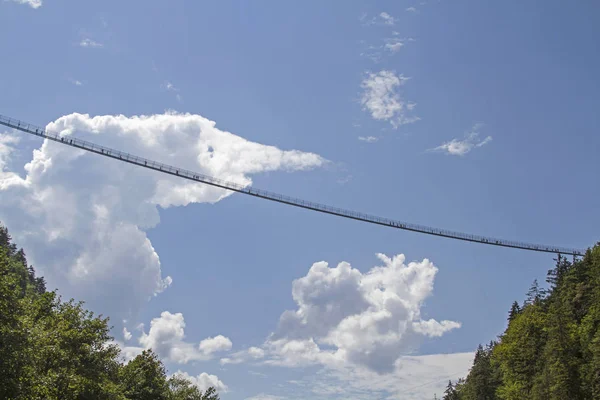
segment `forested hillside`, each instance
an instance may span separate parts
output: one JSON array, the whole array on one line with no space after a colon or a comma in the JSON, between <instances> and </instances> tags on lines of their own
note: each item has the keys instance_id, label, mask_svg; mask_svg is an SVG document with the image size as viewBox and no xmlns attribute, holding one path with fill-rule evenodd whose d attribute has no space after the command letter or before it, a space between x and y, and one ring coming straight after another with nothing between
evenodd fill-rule
<instances>
[{"instance_id":1,"label":"forested hillside","mask_svg":"<svg viewBox=\"0 0 600 400\"><path fill-rule=\"evenodd\" d=\"M450 381L443 398L447 400L491 400L495 399L516 400L574 400L600 399L600 244L587 252L583 259L571 263L567 259L559 257L554 268L548 271L547 280L550 289L541 289L537 281L533 283L522 305L514 301L509 312L507 329L497 340L477 349L472 367L467 377L454 384Z\"/></svg>"},{"instance_id":2,"label":"forested hillside","mask_svg":"<svg viewBox=\"0 0 600 400\"><path fill-rule=\"evenodd\" d=\"M24 251L11 242L11 238L6 228L0 225L0 399L21 400L53 399L76 400L90 399L175 400L219 400L215 388L210 388L204 393L180 376L167 377L164 366L151 350L147 350L128 363L122 361L118 346L112 343L108 318L97 317L85 309L82 303L73 301L63 302L57 293L46 291L44 279L36 276L33 267L28 266Z\"/></svg>"}]
</instances>

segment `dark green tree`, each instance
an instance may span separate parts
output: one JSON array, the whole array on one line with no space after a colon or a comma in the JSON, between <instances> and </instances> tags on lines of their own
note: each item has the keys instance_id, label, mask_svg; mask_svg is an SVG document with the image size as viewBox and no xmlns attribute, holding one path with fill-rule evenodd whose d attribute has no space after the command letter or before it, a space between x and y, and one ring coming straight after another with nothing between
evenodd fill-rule
<instances>
[{"instance_id":1,"label":"dark green tree","mask_svg":"<svg viewBox=\"0 0 600 400\"><path fill-rule=\"evenodd\" d=\"M470 400L493 400L497 399L496 395L496 391L499 385L499 373L496 367L492 362L491 358L492 352L496 344L492 342L486 347L479 345L474 358L473 365L461 390L459 399Z\"/></svg>"},{"instance_id":2,"label":"dark green tree","mask_svg":"<svg viewBox=\"0 0 600 400\"><path fill-rule=\"evenodd\" d=\"M168 381L168 385L170 392L169 400L203 400L201 391L188 380L181 375L175 374Z\"/></svg>"},{"instance_id":3,"label":"dark green tree","mask_svg":"<svg viewBox=\"0 0 600 400\"><path fill-rule=\"evenodd\" d=\"M452 383L452 381L449 381L443 396L442 400L459 400L459 396L457 391Z\"/></svg>"},{"instance_id":4,"label":"dark green tree","mask_svg":"<svg viewBox=\"0 0 600 400\"><path fill-rule=\"evenodd\" d=\"M16 262L10 255L10 250L4 241L3 236L8 233L0 227L0 398L5 399L16 398L20 392L20 381L25 363L22 356L27 344L27 335L21 317L24 307L22 300L21 282L19 282L19 276L13 273L16 268Z\"/></svg>"},{"instance_id":5,"label":"dark green tree","mask_svg":"<svg viewBox=\"0 0 600 400\"><path fill-rule=\"evenodd\" d=\"M219 400L219 397L217 392L215 388L213 387L209 387L204 393L202 396L202 400Z\"/></svg>"},{"instance_id":6,"label":"dark green tree","mask_svg":"<svg viewBox=\"0 0 600 400\"><path fill-rule=\"evenodd\" d=\"M521 309L518 302L516 301L514 301L509 312L508 320L509 322L511 321L518 316L521 310Z\"/></svg>"},{"instance_id":7,"label":"dark green tree","mask_svg":"<svg viewBox=\"0 0 600 400\"><path fill-rule=\"evenodd\" d=\"M154 352L150 350L144 350L141 354L137 356L123 367L120 372L120 379L126 399L137 400L169 400L169 388L164 367L162 363Z\"/></svg>"},{"instance_id":8,"label":"dark green tree","mask_svg":"<svg viewBox=\"0 0 600 400\"><path fill-rule=\"evenodd\" d=\"M210 388L203 394L183 377L172 378L167 382L163 365L151 351L146 351L124 366L119 362L119 348L113 344L107 317L96 316L84 308L82 303L73 301L63 302L55 292L47 292L43 278L36 277L34 268L27 263L25 252L17 249L6 228L0 225L0 399L21 400L124 400L128 399L209 400L219 400L215 388Z\"/></svg>"}]
</instances>

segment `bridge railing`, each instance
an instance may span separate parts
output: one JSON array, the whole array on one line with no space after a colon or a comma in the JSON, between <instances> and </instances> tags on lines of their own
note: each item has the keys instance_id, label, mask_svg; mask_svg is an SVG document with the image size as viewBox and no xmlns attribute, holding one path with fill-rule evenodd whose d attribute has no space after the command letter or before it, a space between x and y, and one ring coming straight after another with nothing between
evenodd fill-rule
<instances>
[{"instance_id":1,"label":"bridge railing","mask_svg":"<svg viewBox=\"0 0 600 400\"><path fill-rule=\"evenodd\" d=\"M184 178L230 190L266 199L313 210L366 222L378 224L395 228L439 236L491 245L508 247L534 251L583 256L586 251L562 247L528 243L476 235L420 225L372 215L318 203L288 196L224 180L141 157L90 142L68 134L63 135L48 131L43 128L14 119L0 115L0 124L44 138L109 157Z\"/></svg>"}]
</instances>

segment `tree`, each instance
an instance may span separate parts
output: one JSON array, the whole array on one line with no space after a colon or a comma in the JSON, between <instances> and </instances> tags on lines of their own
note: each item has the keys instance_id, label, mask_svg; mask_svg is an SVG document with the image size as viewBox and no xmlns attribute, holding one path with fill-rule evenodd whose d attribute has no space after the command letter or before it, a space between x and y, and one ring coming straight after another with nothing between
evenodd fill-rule
<instances>
[{"instance_id":1,"label":"tree","mask_svg":"<svg viewBox=\"0 0 600 400\"><path fill-rule=\"evenodd\" d=\"M112 341L108 319L95 315L84 308L83 303L72 300L65 302L54 292L47 292L43 278L36 276L34 268L28 265L24 249L17 250L6 228L0 225L0 399L23 400L35 399L62 400L124 400L128 399L153 400L219 400L215 388L209 388L204 394L182 376L172 378L167 381L163 364L151 350L147 350L126 365L122 365L119 359L120 350Z\"/></svg>"},{"instance_id":2,"label":"tree","mask_svg":"<svg viewBox=\"0 0 600 400\"><path fill-rule=\"evenodd\" d=\"M169 400L204 400L201 391L188 380L179 374L175 374L168 380L168 384L170 393Z\"/></svg>"},{"instance_id":3,"label":"tree","mask_svg":"<svg viewBox=\"0 0 600 400\"><path fill-rule=\"evenodd\" d=\"M509 320L509 322L513 320L519 314L521 310L517 301L514 301L509 312L508 322Z\"/></svg>"},{"instance_id":4,"label":"tree","mask_svg":"<svg viewBox=\"0 0 600 400\"><path fill-rule=\"evenodd\" d=\"M169 389L163 364L152 350L144 350L141 354L137 356L122 368L120 372L120 379L125 397L132 400L169 400Z\"/></svg>"},{"instance_id":5,"label":"tree","mask_svg":"<svg viewBox=\"0 0 600 400\"><path fill-rule=\"evenodd\" d=\"M27 337L20 316L23 312L23 305L21 299L20 283L17 275L12 273L15 261L9 255L9 250L3 240L3 236L8 233L0 227L0 398L6 399L15 398L19 393L19 382L24 366L23 358L20 356L26 347Z\"/></svg>"},{"instance_id":6,"label":"tree","mask_svg":"<svg viewBox=\"0 0 600 400\"><path fill-rule=\"evenodd\" d=\"M72 301L64 302L53 291L34 298L29 305L29 314L26 323L29 334L27 348L23 355L28 365L23 377L27 385L26 390L27 394L26 398L45 398L78 399L82 398L109 399L115 398L119 394L118 373L120 366L118 361L119 347L110 343L108 319L97 317L83 308L83 304Z\"/></svg>"},{"instance_id":7,"label":"tree","mask_svg":"<svg viewBox=\"0 0 600 400\"><path fill-rule=\"evenodd\" d=\"M525 305L531 304L535 304L541 301L544 297L545 292L541 289L540 288L537 279L535 279L527 293L526 302L525 300Z\"/></svg>"},{"instance_id":8,"label":"tree","mask_svg":"<svg viewBox=\"0 0 600 400\"><path fill-rule=\"evenodd\" d=\"M202 400L219 400L219 397L215 388L213 387L209 387L205 392L202 397Z\"/></svg>"},{"instance_id":9,"label":"tree","mask_svg":"<svg viewBox=\"0 0 600 400\"><path fill-rule=\"evenodd\" d=\"M488 346L484 347L479 345L474 358L473 365L467 378L464 384L461 388L460 399L471 400L493 400L497 399L496 395L496 391L499 385L498 374L496 366L492 363L491 358L492 352L496 344L492 341Z\"/></svg>"},{"instance_id":10,"label":"tree","mask_svg":"<svg viewBox=\"0 0 600 400\"><path fill-rule=\"evenodd\" d=\"M459 396L457 391L452 383L453 382L449 380L448 384L444 393L442 400L459 400Z\"/></svg>"}]
</instances>

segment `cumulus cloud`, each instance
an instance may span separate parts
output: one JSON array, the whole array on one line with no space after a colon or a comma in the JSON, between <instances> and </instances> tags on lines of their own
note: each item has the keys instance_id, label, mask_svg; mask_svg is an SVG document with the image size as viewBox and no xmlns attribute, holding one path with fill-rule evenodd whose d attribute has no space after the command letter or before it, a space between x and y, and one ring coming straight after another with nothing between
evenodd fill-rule
<instances>
[{"instance_id":1,"label":"cumulus cloud","mask_svg":"<svg viewBox=\"0 0 600 400\"><path fill-rule=\"evenodd\" d=\"M42 6L42 0L11 0L14 2L21 4L29 5L32 8L36 9Z\"/></svg>"},{"instance_id":2,"label":"cumulus cloud","mask_svg":"<svg viewBox=\"0 0 600 400\"><path fill-rule=\"evenodd\" d=\"M196 376L190 376L187 372L177 371L174 375L180 376L192 382L192 384L198 387L202 392L206 391L210 387L214 387L218 392L223 393L228 392L228 387L215 375L208 374L204 372Z\"/></svg>"},{"instance_id":3,"label":"cumulus cloud","mask_svg":"<svg viewBox=\"0 0 600 400\"><path fill-rule=\"evenodd\" d=\"M314 263L307 275L294 281L292 285L292 296L298 309L285 311L281 316L276 331L271 334L264 345L267 356L265 364L287 366L301 366L317 364L328 366L356 365L378 373L391 373L401 356L413 350L420 337L426 336L435 337L460 327L460 323L446 320L439 322L433 319L425 320L421 319L421 308L425 299L431 295L435 276L438 270L430 260L405 264L405 257L401 254L391 258L381 254L377 254L383 265L375 267L363 274L345 261L332 268L325 262Z\"/></svg>"},{"instance_id":4,"label":"cumulus cloud","mask_svg":"<svg viewBox=\"0 0 600 400\"><path fill-rule=\"evenodd\" d=\"M481 141L479 137L479 132L483 125L481 124L475 124L470 131L466 133L463 139L459 139L455 138L435 148L428 150L434 152L443 152L450 155L461 156L465 155L475 148L481 147L492 141L492 136L488 136Z\"/></svg>"},{"instance_id":5,"label":"cumulus cloud","mask_svg":"<svg viewBox=\"0 0 600 400\"><path fill-rule=\"evenodd\" d=\"M7 162L16 145L14 137L3 135L0 146L0 219L10 230L17 243L28 250L28 258L47 280L49 288L59 288L64 296L85 300L93 311L112 316L113 320L135 319L137 311L151 298L169 287L173 279L163 274L159 257L146 234L146 230L155 227L160 221L158 207L184 206L191 203L215 203L233 194L228 191L171 177L131 166L48 141L33 151L32 160L25 165L24 178L8 168ZM243 185L252 184L251 174L277 170L290 171L307 170L323 165L326 161L318 155L295 150L285 151L274 147L252 142L217 128L214 122L197 115L171 113L147 116L95 116L74 113L62 117L47 125L47 129L66 137L77 134L106 145Z\"/></svg>"},{"instance_id":6,"label":"cumulus cloud","mask_svg":"<svg viewBox=\"0 0 600 400\"><path fill-rule=\"evenodd\" d=\"M363 92L361 98L361 103L364 110L368 111L373 119L378 120L389 121L395 129L401 125L415 122L419 120L418 117L406 115L414 109L414 103L408 103L400 96L399 89L409 78L400 75L396 75L393 71L383 70L377 73L368 73L361 85Z\"/></svg>"},{"instance_id":7,"label":"cumulus cloud","mask_svg":"<svg viewBox=\"0 0 600 400\"><path fill-rule=\"evenodd\" d=\"M363 273L344 261L332 268L325 262L318 262L312 265L307 274L292 283L292 296L297 307L282 313L277 328L264 342L258 358L249 358L250 348L221 360L222 364L253 362L259 365L287 367L322 367L316 374L306 371L306 376L294 381L294 392L298 398L325 399L357 399L408 398L420 400L430 399L433 393L441 394L449 379L455 379L466 374L473 358L473 353L412 355L423 338L440 336L449 331L460 327L460 323L448 320L422 319L421 312L424 302L432 293L437 267L428 259L407 263L403 254L392 257L377 253L380 264Z\"/></svg>"},{"instance_id":8,"label":"cumulus cloud","mask_svg":"<svg viewBox=\"0 0 600 400\"><path fill-rule=\"evenodd\" d=\"M81 81L74 79L70 78L69 81L70 82L74 85L79 86L81 86L83 83Z\"/></svg>"},{"instance_id":9,"label":"cumulus cloud","mask_svg":"<svg viewBox=\"0 0 600 400\"><path fill-rule=\"evenodd\" d=\"M81 40L79 44L80 47L91 48L98 48L103 47L103 44L100 43L88 38L85 38Z\"/></svg>"},{"instance_id":10,"label":"cumulus cloud","mask_svg":"<svg viewBox=\"0 0 600 400\"><path fill-rule=\"evenodd\" d=\"M199 347L200 351L207 355L217 352L230 350L232 347L232 343L230 339L221 335L212 338L208 338L201 341Z\"/></svg>"},{"instance_id":11,"label":"cumulus cloud","mask_svg":"<svg viewBox=\"0 0 600 400\"><path fill-rule=\"evenodd\" d=\"M128 331L126 327L124 327L123 330L123 336L125 341L129 341L132 337L132 336L131 332Z\"/></svg>"},{"instance_id":12,"label":"cumulus cloud","mask_svg":"<svg viewBox=\"0 0 600 400\"><path fill-rule=\"evenodd\" d=\"M159 355L163 360L181 364L185 364L191 361L211 360L213 354L231 349L232 343L230 339L221 335L215 337L202 340L198 346L185 340L185 320L181 313L171 313L165 310L159 317L152 319L150 328L148 333L143 331L138 341L141 346L138 351L139 352L144 349L151 349Z\"/></svg>"}]
</instances>

